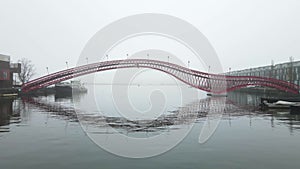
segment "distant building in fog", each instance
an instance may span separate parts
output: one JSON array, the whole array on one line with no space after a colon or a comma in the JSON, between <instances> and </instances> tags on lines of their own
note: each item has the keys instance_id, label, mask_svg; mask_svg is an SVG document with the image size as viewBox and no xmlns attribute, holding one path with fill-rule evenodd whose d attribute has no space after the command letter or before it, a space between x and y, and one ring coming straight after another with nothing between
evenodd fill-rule
<instances>
[{"instance_id":1,"label":"distant building in fog","mask_svg":"<svg viewBox=\"0 0 300 169\"><path fill-rule=\"evenodd\" d=\"M295 61L295 62L291 60L290 62L283 63L279 64L260 67L253 68L241 70L229 72L227 74L238 76L258 76L265 77L274 78L286 81L291 82L295 84L300 85L299 81L300 75L300 61Z\"/></svg>"},{"instance_id":2,"label":"distant building in fog","mask_svg":"<svg viewBox=\"0 0 300 169\"><path fill-rule=\"evenodd\" d=\"M14 77L14 73L20 73L21 69L21 64L19 63L10 63L10 56L0 54L0 89L11 88L13 87L14 81L17 79L14 79L18 76L16 74Z\"/></svg>"}]
</instances>

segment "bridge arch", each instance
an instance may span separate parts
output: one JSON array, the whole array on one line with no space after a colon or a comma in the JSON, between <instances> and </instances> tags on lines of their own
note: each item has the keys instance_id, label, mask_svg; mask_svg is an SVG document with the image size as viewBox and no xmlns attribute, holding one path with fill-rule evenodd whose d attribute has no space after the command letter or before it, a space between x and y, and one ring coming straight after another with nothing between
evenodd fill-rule
<instances>
[{"instance_id":1,"label":"bridge arch","mask_svg":"<svg viewBox=\"0 0 300 169\"><path fill-rule=\"evenodd\" d=\"M187 84L193 87L204 91L216 93L223 93L244 87L252 85L272 87L284 91L298 94L299 86L294 84L289 83L281 80L269 78L252 76L228 76L208 73L190 69L182 66L167 62L155 60L141 59L128 59L124 60L118 60L99 62L80 66L53 73L30 81L22 85L22 91L27 92L52 85L66 80L85 75L93 73L98 72L116 69L131 68L147 68L157 70L166 73Z\"/></svg>"}]
</instances>

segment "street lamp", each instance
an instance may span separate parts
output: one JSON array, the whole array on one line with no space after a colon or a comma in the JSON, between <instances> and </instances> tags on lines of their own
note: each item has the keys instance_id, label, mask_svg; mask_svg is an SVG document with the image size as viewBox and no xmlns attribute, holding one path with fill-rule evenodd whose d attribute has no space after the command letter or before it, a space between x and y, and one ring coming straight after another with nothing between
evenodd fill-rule
<instances>
[{"instance_id":1,"label":"street lamp","mask_svg":"<svg viewBox=\"0 0 300 169\"><path fill-rule=\"evenodd\" d=\"M106 57L108 61L108 54L106 54Z\"/></svg>"},{"instance_id":2,"label":"street lamp","mask_svg":"<svg viewBox=\"0 0 300 169\"><path fill-rule=\"evenodd\" d=\"M88 63L88 57L86 57L87 65Z\"/></svg>"},{"instance_id":3,"label":"street lamp","mask_svg":"<svg viewBox=\"0 0 300 169\"><path fill-rule=\"evenodd\" d=\"M168 55L168 63L169 61L170 55L169 57Z\"/></svg>"},{"instance_id":4,"label":"street lamp","mask_svg":"<svg viewBox=\"0 0 300 169\"><path fill-rule=\"evenodd\" d=\"M188 69L190 65L190 61L188 61Z\"/></svg>"},{"instance_id":5,"label":"street lamp","mask_svg":"<svg viewBox=\"0 0 300 169\"><path fill-rule=\"evenodd\" d=\"M47 66L46 68L48 76L49 75L49 71Z\"/></svg>"},{"instance_id":6,"label":"street lamp","mask_svg":"<svg viewBox=\"0 0 300 169\"><path fill-rule=\"evenodd\" d=\"M149 61L149 54L147 54L147 58Z\"/></svg>"},{"instance_id":7,"label":"street lamp","mask_svg":"<svg viewBox=\"0 0 300 169\"><path fill-rule=\"evenodd\" d=\"M67 70L68 68L68 62L66 60L65 64L66 62Z\"/></svg>"},{"instance_id":8,"label":"street lamp","mask_svg":"<svg viewBox=\"0 0 300 169\"><path fill-rule=\"evenodd\" d=\"M289 74L289 79L290 83L293 83L294 80L293 75L293 63L294 59L293 56L290 56L289 60L290 58L290 70L288 74Z\"/></svg>"},{"instance_id":9,"label":"street lamp","mask_svg":"<svg viewBox=\"0 0 300 169\"><path fill-rule=\"evenodd\" d=\"M229 67L229 76L231 72L231 67Z\"/></svg>"}]
</instances>

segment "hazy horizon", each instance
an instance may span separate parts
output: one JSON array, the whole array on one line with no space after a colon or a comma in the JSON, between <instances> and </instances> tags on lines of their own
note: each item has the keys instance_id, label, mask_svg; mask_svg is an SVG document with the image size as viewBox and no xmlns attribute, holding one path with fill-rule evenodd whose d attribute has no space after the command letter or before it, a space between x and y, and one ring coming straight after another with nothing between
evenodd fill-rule
<instances>
[{"instance_id":1,"label":"hazy horizon","mask_svg":"<svg viewBox=\"0 0 300 169\"><path fill-rule=\"evenodd\" d=\"M94 1L90 2L75 0L77 1L60 1L56 0L48 1L27 0L29 1L7 0L0 1L0 25L1 29L0 34L0 54L10 55L13 63L23 57L30 59L35 64L37 71L37 76L45 75L46 71L45 67L49 67L49 72L54 72L66 68L66 60L68 63L69 67L75 66L81 51L89 39L99 30L108 24L127 16L143 13L159 13L166 14L180 18L190 23L199 29L208 39L213 46L217 53L225 72L230 66L232 71L236 70L262 66L271 64L271 59L276 64L289 61L289 57L292 55L295 61L299 60L300 52L299 48L300 36L300 2L295 0L281 1L274 1L270 0L262 1L257 0L251 1L238 1L232 0L226 1L182 1L178 2L170 1L160 1L154 0L150 2L142 2L137 0L131 1Z\"/></svg>"}]
</instances>

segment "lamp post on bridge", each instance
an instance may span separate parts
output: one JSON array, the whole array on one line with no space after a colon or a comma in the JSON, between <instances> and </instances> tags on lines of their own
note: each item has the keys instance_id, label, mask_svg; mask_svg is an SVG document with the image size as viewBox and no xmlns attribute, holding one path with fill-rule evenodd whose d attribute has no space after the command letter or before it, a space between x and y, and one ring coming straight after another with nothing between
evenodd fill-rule
<instances>
[{"instance_id":1,"label":"lamp post on bridge","mask_svg":"<svg viewBox=\"0 0 300 169\"><path fill-rule=\"evenodd\" d=\"M149 61L149 54L147 54L147 58Z\"/></svg>"},{"instance_id":2,"label":"lamp post on bridge","mask_svg":"<svg viewBox=\"0 0 300 169\"><path fill-rule=\"evenodd\" d=\"M289 72L288 70L289 80L291 84L294 83L294 77L293 72L294 74L293 69L293 63L294 59L293 56L290 56L289 60L290 58L290 66L289 70L290 68Z\"/></svg>"},{"instance_id":3,"label":"lamp post on bridge","mask_svg":"<svg viewBox=\"0 0 300 169\"><path fill-rule=\"evenodd\" d=\"M106 54L106 58L108 62L108 54Z\"/></svg>"},{"instance_id":4,"label":"lamp post on bridge","mask_svg":"<svg viewBox=\"0 0 300 169\"><path fill-rule=\"evenodd\" d=\"M65 64L66 62L67 70L68 68L68 62L66 60Z\"/></svg>"},{"instance_id":5,"label":"lamp post on bridge","mask_svg":"<svg viewBox=\"0 0 300 169\"><path fill-rule=\"evenodd\" d=\"M170 56L168 56L168 61L169 63Z\"/></svg>"},{"instance_id":6,"label":"lamp post on bridge","mask_svg":"<svg viewBox=\"0 0 300 169\"><path fill-rule=\"evenodd\" d=\"M46 68L48 76L49 75L49 71L47 66Z\"/></svg>"},{"instance_id":7,"label":"lamp post on bridge","mask_svg":"<svg viewBox=\"0 0 300 169\"><path fill-rule=\"evenodd\" d=\"M229 76L231 73L231 67L229 67Z\"/></svg>"},{"instance_id":8,"label":"lamp post on bridge","mask_svg":"<svg viewBox=\"0 0 300 169\"><path fill-rule=\"evenodd\" d=\"M190 61L188 59L188 69L190 66Z\"/></svg>"}]
</instances>

